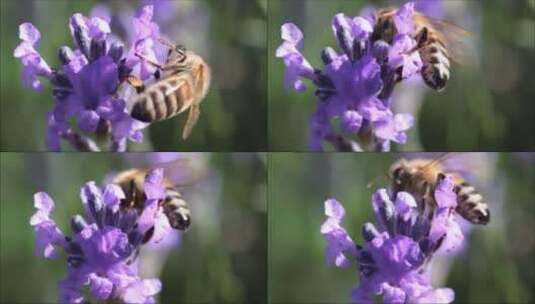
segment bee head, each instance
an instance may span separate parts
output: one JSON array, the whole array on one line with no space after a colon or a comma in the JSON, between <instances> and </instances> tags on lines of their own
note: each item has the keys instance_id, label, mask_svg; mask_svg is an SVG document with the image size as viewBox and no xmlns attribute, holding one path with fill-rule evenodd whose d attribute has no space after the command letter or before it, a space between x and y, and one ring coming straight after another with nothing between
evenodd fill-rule
<instances>
[{"instance_id":1,"label":"bee head","mask_svg":"<svg viewBox=\"0 0 535 304\"><path fill-rule=\"evenodd\" d=\"M187 51L184 45L174 44L162 37L158 37L158 41L169 48L167 56L168 57L167 59L168 63L177 65L182 63L186 60L187 56Z\"/></svg>"},{"instance_id":2,"label":"bee head","mask_svg":"<svg viewBox=\"0 0 535 304\"><path fill-rule=\"evenodd\" d=\"M183 56L185 56L186 52L186 47L183 45L175 45L174 48L174 52L175 52L180 55Z\"/></svg>"},{"instance_id":3,"label":"bee head","mask_svg":"<svg viewBox=\"0 0 535 304\"><path fill-rule=\"evenodd\" d=\"M184 63L187 59L188 55L187 56L188 53L186 49L183 45L174 45L169 49L167 59L168 64L175 65L180 66L178 65L183 65Z\"/></svg>"},{"instance_id":4,"label":"bee head","mask_svg":"<svg viewBox=\"0 0 535 304\"><path fill-rule=\"evenodd\" d=\"M396 30L392 16L394 11L391 9L386 9L384 10L380 10L376 15L376 23L373 30L371 39L372 41L383 40L390 44L391 44L396 33Z\"/></svg>"},{"instance_id":5,"label":"bee head","mask_svg":"<svg viewBox=\"0 0 535 304\"><path fill-rule=\"evenodd\" d=\"M400 160L395 162L390 168L389 172L389 176L395 185L399 185L411 177L411 173L407 165L407 161L404 159L400 159Z\"/></svg>"}]
</instances>

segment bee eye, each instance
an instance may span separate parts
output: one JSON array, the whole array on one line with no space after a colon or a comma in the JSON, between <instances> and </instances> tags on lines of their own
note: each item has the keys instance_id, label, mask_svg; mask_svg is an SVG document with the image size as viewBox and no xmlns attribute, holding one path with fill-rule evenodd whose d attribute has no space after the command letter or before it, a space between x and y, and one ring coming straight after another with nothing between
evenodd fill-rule
<instances>
[{"instance_id":1,"label":"bee eye","mask_svg":"<svg viewBox=\"0 0 535 304\"><path fill-rule=\"evenodd\" d=\"M401 173L402 168L401 170L401 168L396 168L393 172L393 174L392 172L394 178L396 178L396 179L400 177Z\"/></svg>"}]
</instances>

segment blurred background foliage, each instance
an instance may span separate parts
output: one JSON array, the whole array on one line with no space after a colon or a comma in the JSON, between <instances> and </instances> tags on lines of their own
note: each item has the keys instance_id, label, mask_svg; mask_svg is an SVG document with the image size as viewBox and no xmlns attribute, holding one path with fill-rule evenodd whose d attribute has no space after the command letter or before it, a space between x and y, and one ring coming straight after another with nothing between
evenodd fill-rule
<instances>
[{"instance_id":1,"label":"blurred background foliage","mask_svg":"<svg viewBox=\"0 0 535 304\"><path fill-rule=\"evenodd\" d=\"M61 45L73 46L68 27L69 16L77 12L88 15L94 10L110 9L112 18L111 33L124 34L124 25L131 26L131 21L126 18L146 4L155 4L154 20L160 27L161 33L173 40L184 45L202 55L211 66L213 73L211 88L201 107L201 117L190 138L184 141L179 137L187 115L181 115L172 119L157 123L145 130L145 141L141 144L129 143L129 149L139 151L263 151L267 149L266 85L267 81L266 54L266 26L267 0L205 0L76 1L64 0L1 0L0 5L0 60L1 66L0 95L0 147L2 151L30 151L45 150L46 114L53 106L51 86L47 81L41 93L22 88L20 84L21 64L13 55L13 50L19 44L18 25L24 22L32 22L41 32L40 52L51 67L59 67L57 51ZM126 19L126 24L119 22Z\"/></svg>"},{"instance_id":2,"label":"blurred background foliage","mask_svg":"<svg viewBox=\"0 0 535 304\"><path fill-rule=\"evenodd\" d=\"M388 153L384 154L342 154L277 153L269 155L269 187L268 194L269 214L269 286L268 291L271 303L345 303L350 301L350 291L358 285L358 274L355 266L343 269L327 266L324 251L325 241L320 233L320 227L326 218L324 214L324 201L328 198L335 198L341 202L347 211L343 225L357 243L362 243L361 228L365 222L374 221L371 205L371 196L377 189L388 186L386 172L393 161L401 157L411 158L417 155ZM467 177L485 197L491 209L491 222L486 226L475 227L460 219L461 225L467 229L465 233L466 247L454 256L443 256L433 259L432 272L435 286L454 288L456 296L455 303L534 303L535 291L533 283L535 279L535 238L533 234L535 230L535 170L535 153L468 153L447 156L473 175ZM423 154L428 158L436 158L436 155Z\"/></svg>"},{"instance_id":3,"label":"blurred background foliage","mask_svg":"<svg viewBox=\"0 0 535 304\"><path fill-rule=\"evenodd\" d=\"M193 160L192 165L185 164L180 167L191 177L198 176L203 178L182 178L180 184L191 184L180 188L192 212L192 224L189 230L181 236L178 246L171 248L166 259L161 256L151 260L164 265L154 265L144 277L160 277L163 287L158 303L204 303L227 302L262 303L266 301L267 256L266 179L265 155L248 153L214 154L185 154L183 157ZM57 284L66 274L66 262L63 253L57 260L48 260L34 255L35 236L28 220L35 211L32 197L35 192L46 191L57 204L52 216L66 236L71 234L69 221L74 214L84 212L79 196L80 187L87 182L93 180L99 184L112 171L146 166L149 160L155 161L154 155L137 153L117 154L56 153L52 154L28 153L1 153L0 158L0 269L0 303L57 303ZM150 250L143 248L142 254L151 254ZM141 264L151 262L142 258Z\"/></svg>"},{"instance_id":4,"label":"blurred background foliage","mask_svg":"<svg viewBox=\"0 0 535 304\"><path fill-rule=\"evenodd\" d=\"M408 133L408 143L404 145L393 145L395 151L529 151L535 149L535 119L535 90L532 79L532 68L535 64L535 0L508 1L492 0L417 0L417 8L434 18L443 19L472 31L479 58L479 67L474 68L453 66L451 79L443 92L438 93L424 86L420 79L398 86L395 90L393 106L396 112L412 113L416 119L416 124ZM280 27L287 22L293 22L302 29L304 36L303 54L314 67L321 67L320 52L326 46L337 47L331 28L331 21L335 14L341 12L351 16L358 16L363 8L397 6L408 1L333 0L329 1L299 0L270 0L268 20L268 72L269 76L268 97L269 146L271 151L308 151L308 130L309 118L315 109L314 85L307 81L309 90L301 94L283 87L284 65L281 59L275 57L276 48L281 44Z\"/></svg>"}]
</instances>

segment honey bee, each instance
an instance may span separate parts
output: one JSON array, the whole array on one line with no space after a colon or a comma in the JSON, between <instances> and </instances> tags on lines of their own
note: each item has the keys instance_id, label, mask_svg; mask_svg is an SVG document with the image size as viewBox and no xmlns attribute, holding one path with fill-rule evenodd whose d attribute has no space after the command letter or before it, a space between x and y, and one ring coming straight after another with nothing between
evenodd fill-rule
<instances>
[{"instance_id":1,"label":"honey bee","mask_svg":"<svg viewBox=\"0 0 535 304\"><path fill-rule=\"evenodd\" d=\"M483 197L473 186L466 182L460 174L456 172L448 172L446 168L439 159L434 159L419 158L410 160L402 159L398 160L390 167L389 174L392 180L392 189L395 195L401 191L407 192L414 196L417 200L423 202L424 206L419 206L422 208L429 206L433 209L437 204L434 197L434 191L437 184L447 175L453 177L454 187L454 191L457 197L457 203L456 212L471 223L484 225L488 223L490 219L490 212L488 206Z\"/></svg>"},{"instance_id":2,"label":"honey bee","mask_svg":"<svg viewBox=\"0 0 535 304\"><path fill-rule=\"evenodd\" d=\"M211 76L210 68L202 57L190 50L186 50L184 46L173 44L162 38L158 38L159 42L169 47L167 58L163 66L139 54L135 54L143 60L157 68L155 75L156 81L146 87L142 81L134 76L127 76L126 81L136 89L138 93L128 104L129 111L132 117L143 122L152 122L167 119L189 110L188 116L182 134L183 139L188 138L200 115L200 104L206 95L210 86Z\"/></svg>"},{"instance_id":3,"label":"honey bee","mask_svg":"<svg viewBox=\"0 0 535 304\"><path fill-rule=\"evenodd\" d=\"M417 43L414 51L418 51L423 64L421 71L422 78L429 87L439 92L444 89L450 77L450 60L468 66L476 66L476 61L473 44L470 33L460 27L444 21L435 20L425 16L419 12L414 12L413 18L415 29L412 35ZM394 37L397 33L393 17L398 10L390 8L379 10L376 14L376 18L377 22L375 26L371 37L372 41L383 40L392 45Z\"/></svg>"},{"instance_id":4,"label":"honey bee","mask_svg":"<svg viewBox=\"0 0 535 304\"><path fill-rule=\"evenodd\" d=\"M128 208L137 209L140 213L143 209L143 205L146 198L144 191L144 183L148 170L146 169L130 169L119 173L113 178L112 183L120 186L125 194L125 198L121 202L121 208ZM165 194L165 198L159 203L168 219L171 227L177 230L186 231L190 225L191 221L191 212L186 202L174 184L169 178L164 177ZM147 231L143 241L146 242L152 237L153 230L152 228Z\"/></svg>"}]
</instances>

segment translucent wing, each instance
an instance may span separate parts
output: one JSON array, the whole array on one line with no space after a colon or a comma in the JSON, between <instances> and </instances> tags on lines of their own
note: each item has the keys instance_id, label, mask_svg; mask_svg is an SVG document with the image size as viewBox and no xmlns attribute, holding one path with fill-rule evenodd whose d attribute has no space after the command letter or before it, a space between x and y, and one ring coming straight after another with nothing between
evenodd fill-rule
<instances>
[{"instance_id":1,"label":"translucent wing","mask_svg":"<svg viewBox=\"0 0 535 304\"><path fill-rule=\"evenodd\" d=\"M451 60L464 66L474 67L478 67L478 60L476 43L471 33L461 27L448 22L430 18L419 13L414 13L414 19L415 23L421 26L425 26L433 30L438 34L439 34L450 54Z\"/></svg>"},{"instance_id":2,"label":"translucent wing","mask_svg":"<svg viewBox=\"0 0 535 304\"><path fill-rule=\"evenodd\" d=\"M209 172L207 165L207 160L203 154L197 153L153 153L155 154L159 154L163 157L154 160L153 164L151 164L150 169L159 168L163 168L166 177L176 186L191 186L195 184L199 181L207 177Z\"/></svg>"},{"instance_id":3,"label":"translucent wing","mask_svg":"<svg viewBox=\"0 0 535 304\"><path fill-rule=\"evenodd\" d=\"M429 163L424 166L423 169L429 168L433 166L438 163L441 163L453 156L453 153L451 152L442 152L444 153L440 153L432 158Z\"/></svg>"},{"instance_id":4,"label":"translucent wing","mask_svg":"<svg viewBox=\"0 0 535 304\"><path fill-rule=\"evenodd\" d=\"M193 128L196 124L200 115L199 103L195 103L190 106L190 107L186 123L185 124L182 134L182 138L185 139L189 137L191 133Z\"/></svg>"},{"instance_id":5,"label":"translucent wing","mask_svg":"<svg viewBox=\"0 0 535 304\"><path fill-rule=\"evenodd\" d=\"M472 152L470 153L455 153L454 156L444 161L444 163L448 171L458 172L460 174L470 182L482 185L486 184L493 180L495 176L495 172L496 168L495 164L497 155L492 153L476 153Z\"/></svg>"}]
</instances>

